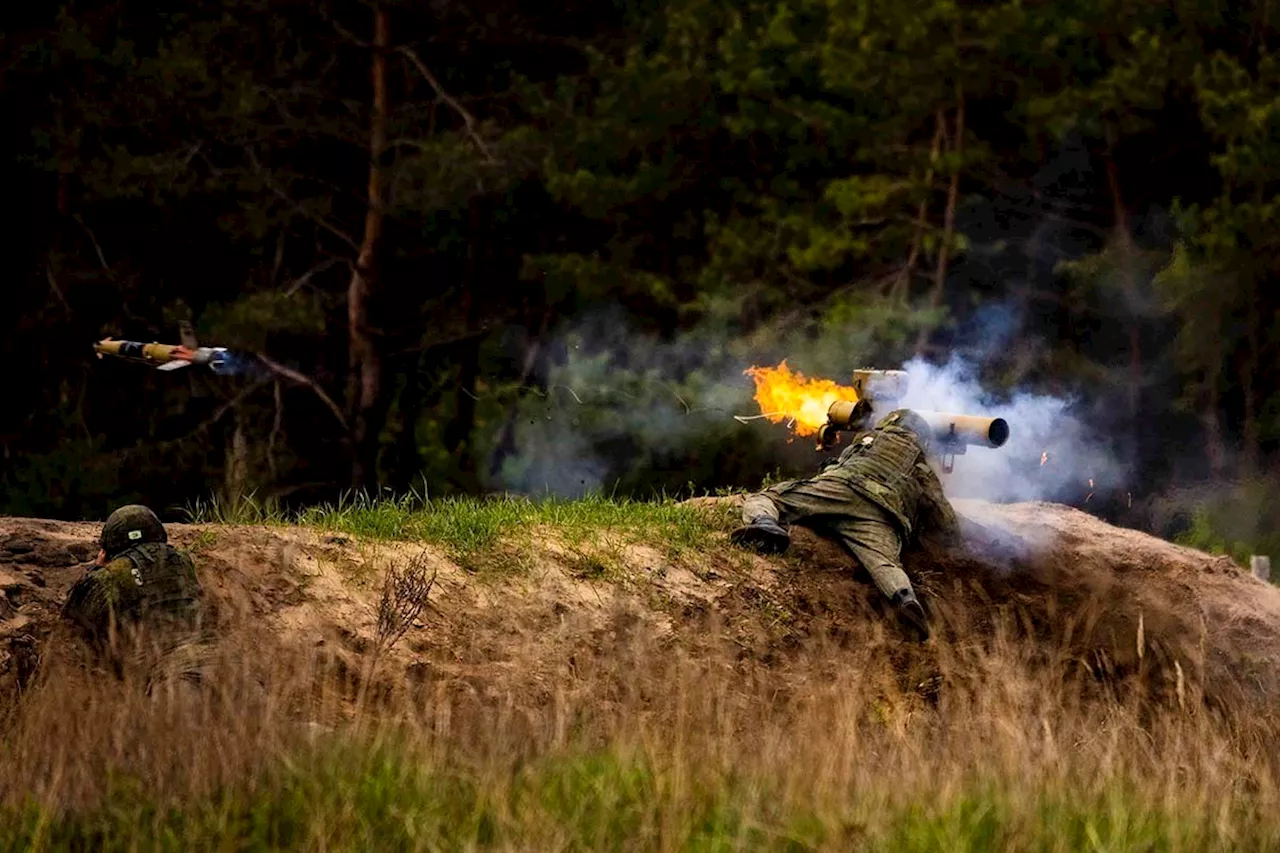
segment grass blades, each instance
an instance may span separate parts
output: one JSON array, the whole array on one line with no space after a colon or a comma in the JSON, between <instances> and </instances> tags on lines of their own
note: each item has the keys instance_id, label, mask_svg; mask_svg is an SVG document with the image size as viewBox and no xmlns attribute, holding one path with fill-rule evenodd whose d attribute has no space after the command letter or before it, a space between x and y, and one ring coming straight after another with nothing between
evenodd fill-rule
<instances>
[{"instance_id":1,"label":"grass blades","mask_svg":"<svg viewBox=\"0 0 1280 853\"><path fill-rule=\"evenodd\" d=\"M547 757L496 777L433 765L410 748L337 742L307 751L255 781L179 807L165 807L123 785L110 805L79 814L58 815L35 806L0 813L0 848L7 850L193 851L204 850L361 850L773 851L864 850L876 853L1017 851L1021 852L1275 850L1276 826L1246 802L1228 807L1223 814L1149 801L1138 789L1121 786L1095 794L974 779L968 787L933 797L855 791L824 805L791 801L769 777L717 777L622 748Z\"/></svg>"},{"instance_id":2,"label":"grass blades","mask_svg":"<svg viewBox=\"0 0 1280 853\"><path fill-rule=\"evenodd\" d=\"M347 495L335 503L316 506L291 515L263 505L248 496L233 504L215 500L197 501L183 510L191 523L277 525L296 524L367 539L416 541L439 546L460 562L472 562L504 540L516 540L544 528L553 530L572 546L599 544L602 537L611 537L615 544L649 543L672 555L707 544L712 532L727 530L735 520L734 514L721 508L698 508L667 499L653 501L615 500L598 495L574 500L535 500L518 497L428 499L416 494L399 497L379 497L360 493Z\"/></svg>"},{"instance_id":3,"label":"grass blades","mask_svg":"<svg viewBox=\"0 0 1280 853\"><path fill-rule=\"evenodd\" d=\"M813 608L799 630L780 640L764 630L789 616L768 598L724 621L674 607L661 612L678 630L641 629L636 608L659 606L638 586L590 616L549 600L534 622L515 618L533 584L522 580L443 603L459 618L439 624L408 667L375 679L362 670L350 646L283 634L253 610L221 641L206 691L195 697L154 695L107 677L87 678L75 657L57 664L0 723L0 850L805 851L1067 853L1071 851L1280 851L1280 779L1275 758L1280 729L1270 697L1228 691L1203 704L1104 680L1069 653L1041 655L1017 628L1025 611L951 602L957 625L990 624L990 629L920 649L904 647L872 622L825 621L825 598L798 593L787 606ZM289 516L253 504L192 506L192 519L208 523L299 523L364 539L423 541L483 568L534 537L581 581L611 578L610 549L629 546L687 551L686 570L722 570L733 555L715 551L735 513L666 501L354 498ZM377 688L378 702L357 702L364 679ZM563 647L536 644L547 636L566 638ZM230 536L212 525L199 536ZM922 672L938 685L923 691Z\"/></svg>"}]
</instances>

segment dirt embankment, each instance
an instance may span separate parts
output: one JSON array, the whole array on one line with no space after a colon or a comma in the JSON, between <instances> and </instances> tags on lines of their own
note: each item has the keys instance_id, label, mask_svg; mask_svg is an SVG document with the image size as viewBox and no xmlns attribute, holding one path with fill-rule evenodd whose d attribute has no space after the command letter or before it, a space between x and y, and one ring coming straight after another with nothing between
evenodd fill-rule
<instances>
[{"instance_id":1,"label":"dirt embankment","mask_svg":"<svg viewBox=\"0 0 1280 853\"><path fill-rule=\"evenodd\" d=\"M770 561L729 547L722 533L697 552L666 558L664 549L630 544L610 550L615 562L583 565L583 546L567 544L552 531L534 533L517 568L504 572L500 556L481 572L467 572L436 548L407 543L373 543L303 528L172 525L171 541L192 552L211 600L217 636L267 656L284 649L320 651L341 667L356 671L374 643L382 572L389 563L423 552L439 574L429 607L392 651L382 676L396 688L469 695L479 702L536 702L575 682L623 649L696 649L709 643L734 644L742 672L783 672L811 644L875 651L903 684L928 685L931 660L966 647L1000 644L1019 649L1026 666L1067 666L1102 691L1135 685L1183 704L1265 703L1280 693L1280 591L1243 574L1229 561L1106 524L1075 510L1048 504L995 505L961 501L956 505L970 532L971 554L910 553L907 565L938 627L936 640L923 647L905 641L865 576L836 544L799 529L789 554ZM83 653L58 622L59 603L94 555L98 524L0 518L0 683L5 690L31 675L36 653L80 659Z\"/></svg>"}]
</instances>

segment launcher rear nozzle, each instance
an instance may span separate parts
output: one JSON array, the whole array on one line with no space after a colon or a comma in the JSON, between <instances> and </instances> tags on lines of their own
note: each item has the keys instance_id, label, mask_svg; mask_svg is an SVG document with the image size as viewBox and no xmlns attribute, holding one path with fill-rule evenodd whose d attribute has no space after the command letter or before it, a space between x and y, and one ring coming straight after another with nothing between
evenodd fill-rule
<instances>
[{"instance_id":1,"label":"launcher rear nozzle","mask_svg":"<svg viewBox=\"0 0 1280 853\"><path fill-rule=\"evenodd\" d=\"M827 423L820 428L817 439L819 450L827 449L838 442L838 432L855 430L865 423L873 409L868 399L860 399L856 401L838 400L830 405L827 415Z\"/></svg>"}]
</instances>

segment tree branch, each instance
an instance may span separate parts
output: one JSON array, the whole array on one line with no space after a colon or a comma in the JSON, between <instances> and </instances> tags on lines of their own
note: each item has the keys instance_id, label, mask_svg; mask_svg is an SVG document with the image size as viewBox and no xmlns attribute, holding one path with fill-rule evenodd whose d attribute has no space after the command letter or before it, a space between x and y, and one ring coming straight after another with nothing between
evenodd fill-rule
<instances>
[{"instance_id":1,"label":"tree branch","mask_svg":"<svg viewBox=\"0 0 1280 853\"><path fill-rule=\"evenodd\" d=\"M491 333L492 329L485 327L477 329L473 329L448 338L436 340L429 343L401 348L396 351L400 354L407 354L414 353L419 354L469 343L477 339L483 338Z\"/></svg>"},{"instance_id":2,"label":"tree branch","mask_svg":"<svg viewBox=\"0 0 1280 853\"><path fill-rule=\"evenodd\" d=\"M479 134L477 120L459 101L447 92L439 81L414 50L407 46L401 46L393 49L409 59L436 93L437 97L455 111L463 121L468 136L490 164L498 162ZM350 43L365 49L376 49L375 45L360 38L329 16L326 10L322 10L322 14L337 33Z\"/></svg>"},{"instance_id":3,"label":"tree branch","mask_svg":"<svg viewBox=\"0 0 1280 853\"><path fill-rule=\"evenodd\" d=\"M273 372L294 382L308 387L322 400L342 426L345 431L349 431L348 422L342 411L328 394L320 386L317 382L304 374L280 364L259 352L257 357L261 363Z\"/></svg>"},{"instance_id":4,"label":"tree branch","mask_svg":"<svg viewBox=\"0 0 1280 853\"><path fill-rule=\"evenodd\" d=\"M51 265L46 265L46 277L51 290L63 306L68 316L72 316L73 313L70 305L62 290L58 285Z\"/></svg>"},{"instance_id":5,"label":"tree branch","mask_svg":"<svg viewBox=\"0 0 1280 853\"><path fill-rule=\"evenodd\" d=\"M276 481L278 477L275 453L278 436L282 429L283 411L283 404L280 380L276 380L273 389L273 393L275 408L273 426L269 436L266 456L271 475L272 481Z\"/></svg>"},{"instance_id":6,"label":"tree branch","mask_svg":"<svg viewBox=\"0 0 1280 853\"><path fill-rule=\"evenodd\" d=\"M93 231L77 213L73 218L81 227L85 231L93 246L98 259L104 271L110 272L110 267L106 260L102 249Z\"/></svg>"},{"instance_id":7,"label":"tree branch","mask_svg":"<svg viewBox=\"0 0 1280 853\"><path fill-rule=\"evenodd\" d=\"M353 250L358 251L359 246L352 237L330 223L322 217L306 210L304 206L287 195L283 190L279 189L268 175L251 147L246 146L245 149L255 173L259 176L270 191L284 202L292 207L294 212L310 220L340 239Z\"/></svg>"},{"instance_id":8,"label":"tree branch","mask_svg":"<svg viewBox=\"0 0 1280 853\"><path fill-rule=\"evenodd\" d=\"M208 418L190 430L184 435L170 440L151 442L123 449L119 453L119 459L129 460L142 453L154 454L170 448L179 446L218 423L224 416L242 403L250 396L271 381L270 379L259 379L243 390L230 400L222 405Z\"/></svg>"},{"instance_id":9,"label":"tree branch","mask_svg":"<svg viewBox=\"0 0 1280 853\"><path fill-rule=\"evenodd\" d=\"M190 432L188 436L207 429L219 421L223 417L255 392L264 386L270 380L259 380L242 391L229 401L218 408L212 416Z\"/></svg>"},{"instance_id":10,"label":"tree branch","mask_svg":"<svg viewBox=\"0 0 1280 853\"><path fill-rule=\"evenodd\" d=\"M314 266L304 274L291 281L288 286L284 291L285 295L290 296L294 294L304 286L316 275L326 271L334 266L341 264L350 264L349 259L337 258L330 258Z\"/></svg>"},{"instance_id":11,"label":"tree branch","mask_svg":"<svg viewBox=\"0 0 1280 853\"><path fill-rule=\"evenodd\" d=\"M335 31L351 44L364 49L370 49L374 46L369 42L360 38L352 32L330 16L329 12L325 7L321 6L320 11L321 16L328 21Z\"/></svg>"},{"instance_id":12,"label":"tree branch","mask_svg":"<svg viewBox=\"0 0 1280 853\"><path fill-rule=\"evenodd\" d=\"M478 133L478 123L473 115L456 99L445 90L438 80L413 49L401 45L394 50L408 58L424 77L440 99L456 112L464 122L466 133L490 164L498 162Z\"/></svg>"}]
</instances>

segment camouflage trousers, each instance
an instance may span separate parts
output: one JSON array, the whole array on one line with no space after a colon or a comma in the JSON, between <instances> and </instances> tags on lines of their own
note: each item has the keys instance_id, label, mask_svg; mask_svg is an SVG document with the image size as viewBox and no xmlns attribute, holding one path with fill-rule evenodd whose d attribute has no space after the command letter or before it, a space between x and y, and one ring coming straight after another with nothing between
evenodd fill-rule
<instances>
[{"instance_id":1,"label":"camouflage trousers","mask_svg":"<svg viewBox=\"0 0 1280 853\"><path fill-rule=\"evenodd\" d=\"M146 632L127 631L109 650L119 675L144 687L147 694L176 691L189 693L203 685L209 654L209 647L205 637L195 631L153 630Z\"/></svg>"},{"instance_id":2,"label":"camouflage trousers","mask_svg":"<svg viewBox=\"0 0 1280 853\"><path fill-rule=\"evenodd\" d=\"M748 497L743 505L742 516L745 524L765 515L785 526L796 524L833 533L866 569L876 586L887 596L913 588L901 564L902 538L893 517L842 479L822 476L812 479L783 482Z\"/></svg>"}]
</instances>

